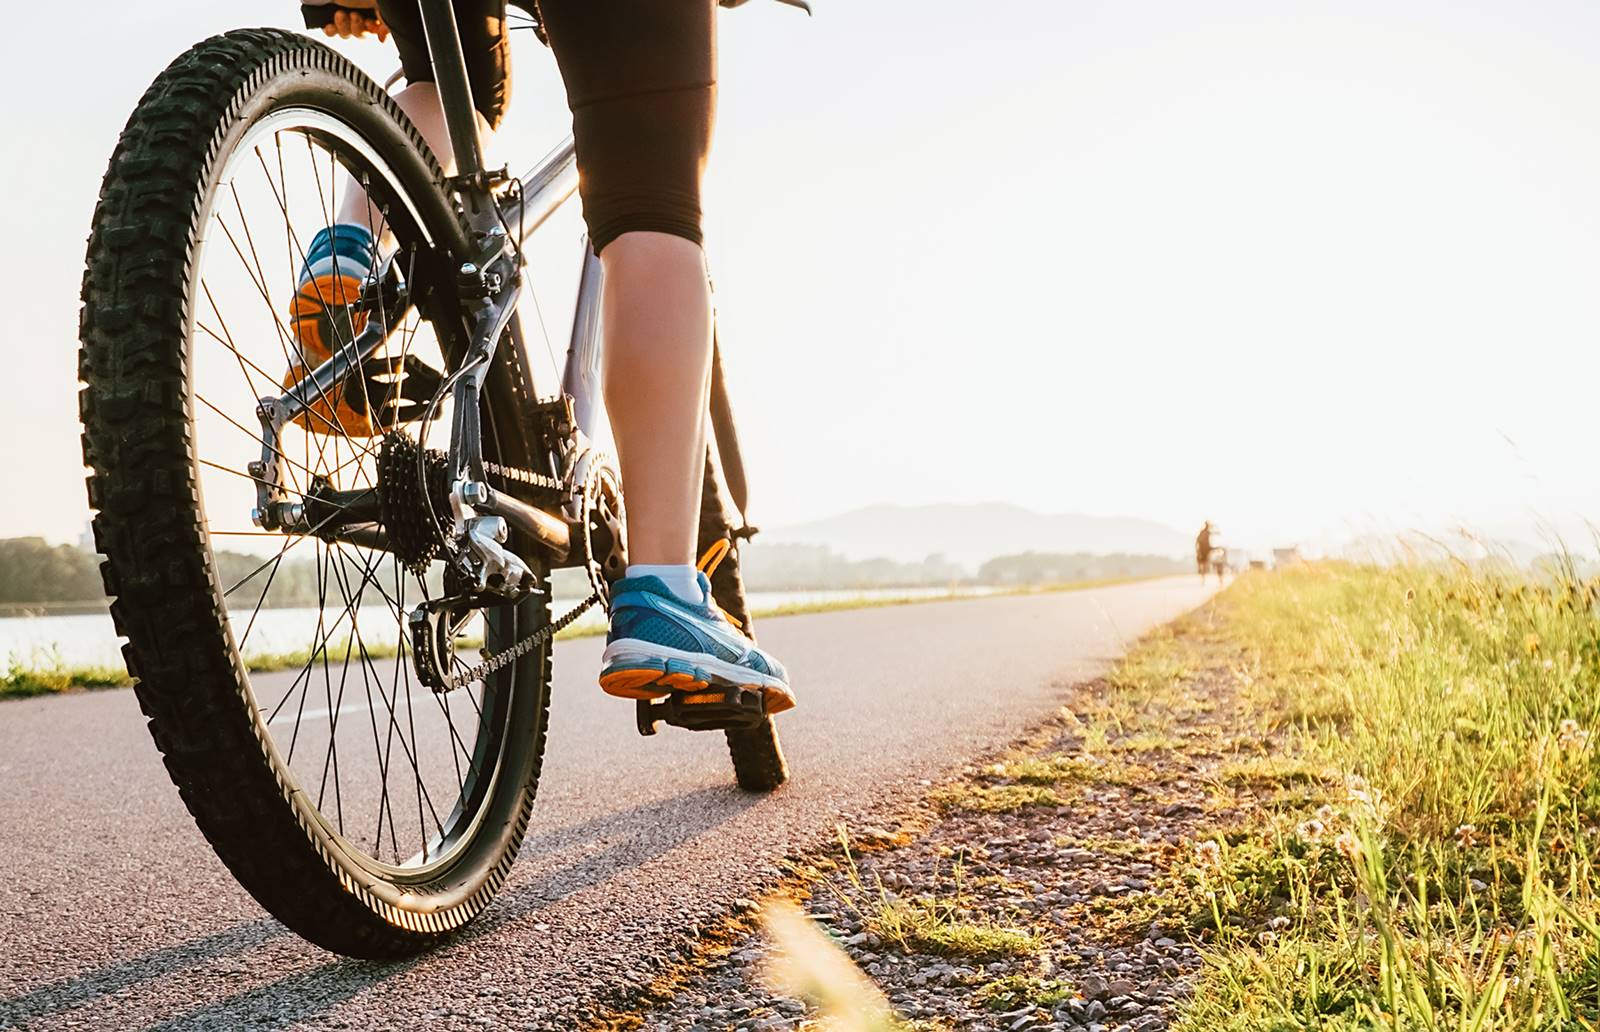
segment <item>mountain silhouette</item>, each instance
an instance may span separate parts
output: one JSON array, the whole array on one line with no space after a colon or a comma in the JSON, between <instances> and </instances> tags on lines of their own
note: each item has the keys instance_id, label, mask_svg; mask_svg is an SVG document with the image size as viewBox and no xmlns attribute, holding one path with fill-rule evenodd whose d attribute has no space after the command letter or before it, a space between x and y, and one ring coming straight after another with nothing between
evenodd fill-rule
<instances>
[{"instance_id":1,"label":"mountain silhouette","mask_svg":"<svg viewBox=\"0 0 1600 1032\"><path fill-rule=\"evenodd\" d=\"M758 543L824 545L850 560L885 558L904 562L919 561L935 553L970 569L995 556L1029 552L1109 554L1122 553L1182 557L1192 553L1193 535L1150 520L1119 516L1099 516L1076 513L1040 513L1007 503L874 505L799 524L762 529Z\"/></svg>"}]
</instances>

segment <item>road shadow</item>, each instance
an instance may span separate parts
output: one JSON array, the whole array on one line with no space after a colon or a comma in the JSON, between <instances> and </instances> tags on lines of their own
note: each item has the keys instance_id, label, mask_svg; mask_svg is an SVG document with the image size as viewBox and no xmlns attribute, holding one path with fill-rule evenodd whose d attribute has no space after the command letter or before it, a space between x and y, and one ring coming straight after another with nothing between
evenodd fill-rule
<instances>
[{"instance_id":1,"label":"road shadow","mask_svg":"<svg viewBox=\"0 0 1600 1032\"><path fill-rule=\"evenodd\" d=\"M701 789L579 823L545 831L526 840L521 853L523 861L602 834L621 837L612 845L508 889L484 915L435 952L403 961L386 963L337 959L148 1026L150 1032L191 1032L241 1028L264 1030L284 1029L314 1017L426 961L449 953L453 944L473 942L491 936L629 868L636 867L694 839L762 802L764 797L750 795L730 786ZM77 1007L181 971L200 963L243 952L290 932L274 919L263 919L78 975L0 1002L0 1029L8 1029Z\"/></svg>"},{"instance_id":2,"label":"road shadow","mask_svg":"<svg viewBox=\"0 0 1600 1032\"><path fill-rule=\"evenodd\" d=\"M0 1000L0 1029L9 1029L36 1018L73 1008L142 983L160 978L204 961L217 959L247 950L285 932L281 924L268 917L212 935L157 950L135 958L41 987L19 996Z\"/></svg>"}]
</instances>

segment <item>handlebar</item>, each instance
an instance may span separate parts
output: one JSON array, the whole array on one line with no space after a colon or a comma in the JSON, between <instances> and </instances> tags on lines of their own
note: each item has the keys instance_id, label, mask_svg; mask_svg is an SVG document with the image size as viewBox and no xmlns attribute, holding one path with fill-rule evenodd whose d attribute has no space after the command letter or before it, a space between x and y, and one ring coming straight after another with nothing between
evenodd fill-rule
<instances>
[{"instance_id":1,"label":"handlebar","mask_svg":"<svg viewBox=\"0 0 1600 1032\"><path fill-rule=\"evenodd\" d=\"M320 29L333 24L336 13L342 10L352 10L347 8L342 8L336 4L331 3L322 5L302 4L302 12L305 28L310 29ZM375 14L375 9L366 9Z\"/></svg>"},{"instance_id":2,"label":"handlebar","mask_svg":"<svg viewBox=\"0 0 1600 1032\"><path fill-rule=\"evenodd\" d=\"M335 14L341 10L359 10L376 14L375 8L343 8L335 2L322 4L302 4L302 12L305 28L314 30L323 28L334 23ZM776 2L802 10L809 15L814 14L808 0L776 0ZM721 6L730 8L744 5L749 0L719 0Z\"/></svg>"}]
</instances>

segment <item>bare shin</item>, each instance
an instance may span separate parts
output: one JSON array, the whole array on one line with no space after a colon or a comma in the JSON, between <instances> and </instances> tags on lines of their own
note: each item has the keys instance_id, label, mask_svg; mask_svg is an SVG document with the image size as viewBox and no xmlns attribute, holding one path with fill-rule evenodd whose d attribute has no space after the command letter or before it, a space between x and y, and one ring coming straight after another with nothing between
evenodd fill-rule
<instances>
[{"instance_id":1,"label":"bare shin","mask_svg":"<svg viewBox=\"0 0 1600 1032\"><path fill-rule=\"evenodd\" d=\"M617 447L628 511L629 562L645 564L693 563L706 449L705 422L708 400L712 338L711 296L702 248L683 238L663 233L633 232L618 237L602 251L605 282L602 315L604 334L604 391Z\"/></svg>"}]
</instances>

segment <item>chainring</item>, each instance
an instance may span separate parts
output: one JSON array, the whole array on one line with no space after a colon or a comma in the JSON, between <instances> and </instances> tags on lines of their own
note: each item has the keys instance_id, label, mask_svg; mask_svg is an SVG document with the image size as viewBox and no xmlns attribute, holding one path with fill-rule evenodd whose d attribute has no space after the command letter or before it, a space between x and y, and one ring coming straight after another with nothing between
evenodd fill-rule
<instances>
[{"instance_id":1,"label":"chainring","mask_svg":"<svg viewBox=\"0 0 1600 1032\"><path fill-rule=\"evenodd\" d=\"M610 458L602 453L590 452L579 458L582 480L576 490L581 516L579 524L581 529L584 564L593 590L600 601L609 607L611 583L624 576L627 564L626 541L626 515L620 476Z\"/></svg>"}]
</instances>

